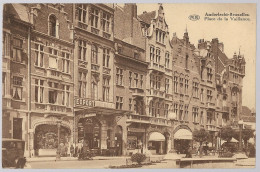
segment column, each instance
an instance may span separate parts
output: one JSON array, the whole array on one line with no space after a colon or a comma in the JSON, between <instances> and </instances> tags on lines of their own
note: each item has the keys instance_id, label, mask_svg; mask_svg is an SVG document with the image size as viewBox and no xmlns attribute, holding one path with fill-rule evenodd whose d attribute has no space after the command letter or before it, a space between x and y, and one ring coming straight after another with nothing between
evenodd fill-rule
<instances>
[{"instance_id":1,"label":"column","mask_svg":"<svg viewBox=\"0 0 260 172\"><path fill-rule=\"evenodd\" d=\"M100 142L101 146L101 149L107 149L107 125L106 121L102 121L101 128L101 144Z\"/></svg>"},{"instance_id":2,"label":"column","mask_svg":"<svg viewBox=\"0 0 260 172\"><path fill-rule=\"evenodd\" d=\"M56 160L60 160L60 129L61 121L57 121L57 126L58 132L57 130L58 140L58 145L56 157Z\"/></svg>"},{"instance_id":3,"label":"column","mask_svg":"<svg viewBox=\"0 0 260 172\"><path fill-rule=\"evenodd\" d=\"M29 150L30 154L29 157L34 157L35 156L34 145L34 134L33 129L30 129L29 132L28 136L29 138L29 146L30 152Z\"/></svg>"}]
</instances>

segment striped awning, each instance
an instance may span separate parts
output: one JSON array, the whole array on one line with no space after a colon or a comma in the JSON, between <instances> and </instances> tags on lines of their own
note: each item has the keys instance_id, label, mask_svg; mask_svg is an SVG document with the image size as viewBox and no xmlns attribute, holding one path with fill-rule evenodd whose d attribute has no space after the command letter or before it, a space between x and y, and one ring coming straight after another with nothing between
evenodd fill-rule
<instances>
[{"instance_id":1,"label":"striped awning","mask_svg":"<svg viewBox=\"0 0 260 172\"><path fill-rule=\"evenodd\" d=\"M149 140L150 141L165 141L165 136L162 134L158 132L155 132L151 133Z\"/></svg>"},{"instance_id":2,"label":"striped awning","mask_svg":"<svg viewBox=\"0 0 260 172\"><path fill-rule=\"evenodd\" d=\"M192 134L189 130L185 129L179 129L174 135L174 139L179 139L188 140L192 140Z\"/></svg>"}]
</instances>

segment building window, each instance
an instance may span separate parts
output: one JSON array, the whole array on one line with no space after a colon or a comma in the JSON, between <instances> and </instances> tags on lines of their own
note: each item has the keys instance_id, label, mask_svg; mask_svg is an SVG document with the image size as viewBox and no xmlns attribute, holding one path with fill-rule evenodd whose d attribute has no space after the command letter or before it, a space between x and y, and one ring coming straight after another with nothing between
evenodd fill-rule
<instances>
[{"instance_id":1,"label":"building window","mask_svg":"<svg viewBox=\"0 0 260 172\"><path fill-rule=\"evenodd\" d=\"M192 110L192 115L193 121L194 123L198 123L198 108L197 107L193 107Z\"/></svg>"},{"instance_id":2,"label":"building window","mask_svg":"<svg viewBox=\"0 0 260 172\"><path fill-rule=\"evenodd\" d=\"M209 102L213 101L212 100L213 95L212 97L212 91L211 90L207 90L207 101Z\"/></svg>"},{"instance_id":3,"label":"building window","mask_svg":"<svg viewBox=\"0 0 260 172\"><path fill-rule=\"evenodd\" d=\"M212 77L214 75L212 73L212 69L211 68L207 68L207 79L208 81L212 81Z\"/></svg>"},{"instance_id":4,"label":"building window","mask_svg":"<svg viewBox=\"0 0 260 172\"><path fill-rule=\"evenodd\" d=\"M108 32L110 32L109 27L110 29L110 15L104 12L103 13L103 27L102 27L104 32L110 33Z\"/></svg>"},{"instance_id":5,"label":"building window","mask_svg":"<svg viewBox=\"0 0 260 172\"><path fill-rule=\"evenodd\" d=\"M93 100L98 100L98 87L97 82L93 81L92 80L91 87L91 96Z\"/></svg>"},{"instance_id":6,"label":"building window","mask_svg":"<svg viewBox=\"0 0 260 172\"><path fill-rule=\"evenodd\" d=\"M156 31L156 41L160 43L164 44L165 37L165 33L162 31L158 29Z\"/></svg>"},{"instance_id":7,"label":"building window","mask_svg":"<svg viewBox=\"0 0 260 172\"><path fill-rule=\"evenodd\" d=\"M129 98L129 111L133 111L132 110L133 99L131 98Z\"/></svg>"},{"instance_id":8,"label":"building window","mask_svg":"<svg viewBox=\"0 0 260 172\"><path fill-rule=\"evenodd\" d=\"M109 78L104 77L103 80L103 101L108 102L109 102L109 92L110 88L109 84L110 80Z\"/></svg>"},{"instance_id":9,"label":"building window","mask_svg":"<svg viewBox=\"0 0 260 172\"><path fill-rule=\"evenodd\" d=\"M66 73L69 73L70 71L70 54L67 52L62 52L62 71Z\"/></svg>"},{"instance_id":10,"label":"building window","mask_svg":"<svg viewBox=\"0 0 260 172\"><path fill-rule=\"evenodd\" d=\"M49 67L53 69L58 69L58 56L57 58L58 54L58 50L51 48L49 48Z\"/></svg>"},{"instance_id":11,"label":"building window","mask_svg":"<svg viewBox=\"0 0 260 172\"><path fill-rule=\"evenodd\" d=\"M204 91L205 90L201 89L200 98L201 102L203 102L203 97Z\"/></svg>"},{"instance_id":12,"label":"building window","mask_svg":"<svg viewBox=\"0 0 260 172\"><path fill-rule=\"evenodd\" d=\"M150 48L150 61L154 61L155 55L155 49L152 45Z\"/></svg>"},{"instance_id":13,"label":"building window","mask_svg":"<svg viewBox=\"0 0 260 172\"><path fill-rule=\"evenodd\" d=\"M44 80L35 79L35 102L43 103L44 92L44 88L43 83L44 85Z\"/></svg>"},{"instance_id":14,"label":"building window","mask_svg":"<svg viewBox=\"0 0 260 172\"><path fill-rule=\"evenodd\" d=\"M184 91L185 95L188 95L188 86L189 88L188 83L189 82L188 79L185 79L185 87Z\"/></svg>"},{"instance_id":15,"label":"building window","mask_svg":"<svg viewBox=\"0 0 260 172\"><path fill-rule=\"evenodd\" d=\"M58 90L57 91L58 87L58 83L50 82L48 82L49 90L49 103L54 104L58 103L57 102Z\"/></svg>"},{"instance_id":16,"label":"building window","mask_svg":"<svg viewBox=\"0 0 260 172\"><path fill-rule=\"evenodd\" d=\"M179 120L182 121L184 120L183 107L183 105L181 103L179 106Z\"/></svg>"},{"instance_id":17,"label":"building window","mask_svg":"<svg viewBox=\"0 0 260 172\"><path fill-rule=\"evenodd\" d=\"M156 104L156 112L155 117L160 117L160 103L158 101Z\"/></svg>"},{"instance_id":18,"label":"building window","mask_svg":"<svg viewBox=\"0 0 260 172\"><path fill-rule=\"evenodd\" d=\"M203 111L201 111L200 118L200 124L203 124L204 122L204 118Z\"/></svg>"},{"instance_id":19,"label":"building window","mask_svg":"<svg viewBox=\"0 0 260 172\"><path fill-rule=\"evenodd\" d=\"M78 20L83 23L87 23L87 19L86 21L87 17L87 5L85 4L79 4L78 7Z\"/></svg>"},{"instance_id":20,"label":"building window","mask_svg":"<svg viewBox=\"0 0 260 172\"><path fill-rule=\"evenodd\" d=\"M58 32L57 25L57 21L55 16L54 15L50 15L49 18L49 35L52 36L56 37L57 35L57 30Z\"/></svg>"},{"instance_id":21,"label":"building window","mask_svg":"<svg viewBox=\"0 0 260 172\"><path fill-rule=\"evenodd\" d=\"M133 72L129 71L129 88L133 87L132 86L132 73Z\"/></svg>"},{"instance_id":22,"label":"building window","mask_svg":"<svg viewBox=\"0 0 260 172\"><path fill-rule=\"evenodd\" d=\"M176 76L174 76L174 92L177 93L178 93L178 77Z\"/></svg>"},{"instance_id":23,"label":"building window","mask_svg":"<svg viewBox=\"0 0 260 172\"><path fill-rule=\"evenodd\" d=\"M117 68L116 69L116 85L118 85L122 86L123 84L123 69Z\"/></svg>"},{"instance_id":24,"label":"building window","mask_svg":"<svg viewBox=\"0 0 260 172\"><path fill-rule=\"evenodd\" d=\"M165 81L165 91L168 95L169 91L169 79L166 78Z\"/></svg>"},{"instance_id":25,"label":"building window","mask_svg":"<svg viewBox=\"0 0 260 172\"><path fill-rule=\"evenodd\" d=\"M165 57L165 67L168 68L169 68L170 63L169 52L166 52Z\"/></svg>"},{"instance_id":26,"label":"building window","mask_svg":"<svg viewBox=\"0 0 260 172\"><path fill-rule=\"evenodd\" d=\"M85 41L79 40L79 46L78 59L82 61L86 61L87 57L87 42Z\"/></svg>"},{"instance_id":27,"label":"building window","mask_svg":"<svg viewBox=\"0 0 260 172\"><path fill-rule=\"evenodd\" d=\"M169 106L169 104L165 104L164 113L165 118L168 118Z\"/></svg>"},{"instance_id":28,"label":"building window","mask_svg":"<svg viewBox=\"0 0 260 172\"><path fill-rule=\"evenodd\" d=\"M62 85L62 90L63 88L62 95L62 105L64 105L69 106L70 104L69 99L70 101L70 91L69 93L70 86L66 85Z\"/></svg>"},{"instance_id":29,"label":"building window","mask_svg":"<svg viewBox=\"0 0 260 172\"><path fill-rule=\"evenodd\" d=\"M174 103L174 112L176 116L176 120L177 119L178 113L178 104L176 103Z\"/></svg>"},{"instance_id":30,"label":"building window","mask_svg":"<svg viewBox=\"0 0 260 172\"><path fill-rule=\"evenodd\" d=\"M44 46L40 44L35 44L35 66L42 67L43 67L44 59L43 61L44 57Z\"/></svg>"},{"instance_id":31,"label":"building window","mask_svg":"<svg viewBox=\"0 0 260 172\"><path fill-rule=\"evenodd\" d=\"M160 53L160 49L156 49L156 59L155 59L157 64L160 64L160 57L161 59Z\"/></svg>"},{"instance_id":32,"label":"building window","mask_svg":"<svg viewBox=\"0 0 260 172\"><path fill-rule=\"evenodd\" d=\"M135 73L134 84L135 88L138 88L138 73Z\"/></svg>"},{"instance_id":33,"label":"building window","mask_svg":"<svg viewBox=\"0 0 260 172\"><path fill-rule=\"evenodd\" d=\"M155 80L156 84L156 89L159 89L160 91L161 81L161 77L159 76L154 77L156 78L156 82Z\"/></svg>"},{"instance_id":34,"label":"building window","mask_svg":"<svg viewBox=\"0 0 260 172\"><path fill-rule=\"evenodd\" d=\"M22 62L22 50L23 40L15 38L13 40L13 60L17 62Z\"/></svg>"},{"instance_id":35,"label":"building window","mask_svg":"<svg viewBox=\"0 0 260 172\"><path fill-rule=\"evenodd\" d=\"M140 75L140 88L143 88L143 75Z\"/></svg>"},{"instance_id":36,"label":"building window","mask_svg":"<svg viewBox=\"0 0 260 172\"><path fill-rule=\"evenodd\" d=\"M185 68L188 69L188 60L189 56L187 55L186 54L185 63Z\"/></svg>"},{"instance_id":37,"label":"building window","mask_svg":"<svg viewBox=\"0 0 260 172\"><path fill-rule=\"evenodd\" d=\"M155 104L153 101L151 101L149 107L149 112L150 116L154 116L152 117L156 116L155 113L156 115Z\"/></svg>"},{"instance_id":38,"label":"building window","mask_svg":"<svg viewBox=\"0 0 260 172\"><path fill-rule=\"evenodd\" d=\"M97 28L98 28L99 13L99 11L97 9L93 8L91 8L90 15L91 26Z\"/></svg>"},{"instance_id":39,"label":"building window","mask_svg":"<svg viewBox=\"0 0 260 172\"><path fill-rule=\"evenodd\" d=\"M105 48L103 50L103 66L105 67L109 67L109 63L110 57L109 53L110 53L109 49Z\"/></svg>"},{"instance_id":40,"label":"building window","mask_svg":"<svg viewBox=\"0 0 260 172\"><path fill-rule=\"evenodd\" d=\"M98 63L98 49L96 45L92 45L91 50L91 63L96 64Z\"/></svg>"},{"instance_id":41,"label":"building window","mask_svg":"<svg viewBox=\"0 0 260 172\"><path fill-rule=\"evenodd\" d=\"M207 115L207 123L208 125L212 125L214 120L213 117L213 113L212 112L208 112Z\"/></svg>"},{"instance_id":42,"label":"building window","mask_svg":"<svg viewBox=\"0 0 260 172\"><path fill-rule=\"evenodd\" d=\"M6 93L6 74L4 71L2 74L2 97L5 97Z\"/></svg>"},{"instance_id":43,"label":"building window","mask_svg":"<svg viewBox=\"0 0 260 172\"><path fill-rule=\"evenodd\" d=\"M79 72L78 80L79 84L78 87L78 91L79 97L86 98L87 96L87 73L85 72Z\"/></svg>"},{"instance_id":44,"label":"building window","mask_svg":"<svg viewBox=\"0 0 260 172\"><path fill-rule=\"evenodd\" d=\"M10 56L10 34L5 32L3 32L3 41L2 39L3 44L3 48L2 53L3 51L3 56Z\"/></svg>"},{"instance_id":45,"label":"building window","mask_svg":"<svg viewBox=\"0 0 260 172\"><path fill-rule=\"evenodd\" d=\"M123 105L123 97L116 96L116 109L122 109Z\"/></svg>"},{"instance_id":46,"label":"building window","mask_svg":"<svg viewBox=\"0 0 260 172\"><path fill-rule=\"evenodd\" d=\"M184 120L187 121L188 121L188 105L185 105L185 115Z\"/></svg>"},{"instance_id":47,"label":"building window","mask_svg":"<svg viewBox=\"0 0 260 172\"><path fill-rule=\"evenodd\" d=\"M198 87L199 83L195 82L193 82L193 85L194 97L199 98L199 92L198 94L199 88Z\"/></svg>"},{"instance_id":48,"label":"building window","mask_svg":"<svg viewBox=\"0 0 260 172\"><path fill-rule=\"evenodd\" d=\"M17 100L22 100L22 96L23 90L22 86L23 78L21 77L14 76L13 79L13 98Z\"/></svg>"}]
</instances>

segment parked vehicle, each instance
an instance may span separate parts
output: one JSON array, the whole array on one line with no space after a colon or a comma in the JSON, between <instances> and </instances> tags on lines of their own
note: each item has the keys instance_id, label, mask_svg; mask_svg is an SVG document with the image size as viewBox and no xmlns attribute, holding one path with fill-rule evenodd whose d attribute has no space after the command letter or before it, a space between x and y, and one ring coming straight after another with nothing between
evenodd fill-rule
<instances>
[{"instance_id":1,"label":"parked vehicle","mask_svg":"<svg viewBox=\"0 0 260 172\"><path fill-rule=\"evenodd\" d=\"M2 141L2 167L5 168L13 168L11 167L18 168L24 168L24 167L26 163L26 157L25 159L24 154L25 142L23 141L24 140L3 138Z\"/></svg>"}]
</instances>

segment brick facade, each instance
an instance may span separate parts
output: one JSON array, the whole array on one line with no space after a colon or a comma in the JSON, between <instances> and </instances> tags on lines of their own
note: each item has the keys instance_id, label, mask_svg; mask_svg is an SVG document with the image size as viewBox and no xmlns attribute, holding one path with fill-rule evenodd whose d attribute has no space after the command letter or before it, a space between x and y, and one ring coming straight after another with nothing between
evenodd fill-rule
<instances>
[{"instance_id":1,"label":"brick facade","mask_svg":"<svg viewBox=\"0 0 260 172\"><path fill-rule=\"evenodd\" d=\"M137 15L137 4L127 4L123 7L113 4L5 4L4 8L3 23L3 79L2 83L3 87L3 137L22 139L26 141L26 156L56 155L57 143L72 144L77 145L81 144L90 146L100 154L114 153L118 155L126 155L140 151L148 153L164 154L174 150L178 152L179 144L192 144L192 130L204 128L212 134L212 147L219 147L217 133L225 125L236 127L242 111L242 81L245 74L245 61L240 52L229 59L224 52L224 45L215 38L210 41L199 40L198 47L190 43L188 31L184 33L183 38L178 38L174 33L170 41L169 27L165 19L163 5L159 4L157 10ZM53 143L40 144L43 134L53 139Z\"/></svg>"}]
</instances>

